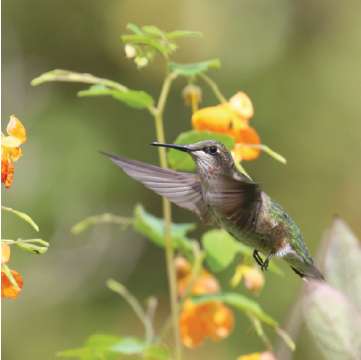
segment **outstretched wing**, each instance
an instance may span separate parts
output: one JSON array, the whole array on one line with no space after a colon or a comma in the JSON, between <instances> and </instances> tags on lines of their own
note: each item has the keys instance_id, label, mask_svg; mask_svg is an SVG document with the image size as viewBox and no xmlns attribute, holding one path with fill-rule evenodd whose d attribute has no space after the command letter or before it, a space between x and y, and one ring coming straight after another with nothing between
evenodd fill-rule
<instances>
[{"instance_id":1,"label":"outstretched wing","mask_svg":"<svg viewBox=\"0 0 361 360\"><path fill-rule=\"evenodd\" d=\"M262 203L261 190L258 184L250 181L245 181L242 179L235 176L233 177L221 177L214 189L212 204L218 212L226 216L228 220L235 224L240 228L250 227L257 219Z\"/></svg>"},{"instance_id":2,"label":"outstretched wing","mask_svg":"<svg viewBox=\"0 0 361 360\"><path fill-rule=\"evenodd\" d=\"M165 197L170 201L181 207L186 208L198 214L201 219L207 224L214 223L213 215L209 212L203 198L201 183L197 174L182 173L164 169L159 167L132 160L107 153L100 152L109 157L111 161L122 168L128 175L144 184L144 185L158 194Z\"/></svg>"}]
</instances>

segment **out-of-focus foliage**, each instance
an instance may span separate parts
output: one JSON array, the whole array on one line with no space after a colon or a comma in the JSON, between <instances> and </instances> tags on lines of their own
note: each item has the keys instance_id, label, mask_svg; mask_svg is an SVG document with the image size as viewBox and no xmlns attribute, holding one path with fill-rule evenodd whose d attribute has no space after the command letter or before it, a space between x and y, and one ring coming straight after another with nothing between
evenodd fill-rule
<instances>
[{"instance_id":1,"label":"out-of-focus foliage","mask_svg":"<svg viewBox=\"0 0 361 360\"><path fill-rule=\"evenodd\" d=\"M52 248L44 258L31 256L15 248L10 265L23 275L26 288L16 300L2 302L2 355L10 360L52 358L56 349L76 348L94 331L120 334L141 334L141 325L136 322L127 305L104 287L104 279L111 277L119 279L142 301L151 293L159 293L158 322L169 312L163 250L149 243L130 228L120 234L118 225L95 226L76 237L69 233L70 226L92 214L112 213L132 217L135 202L141 201L148 211L160 218L161 210L157 195L128 178L96 152L104 150L157 165L157 151L152 151L147 144L156 140L152 118L144 112L132 110L108 97L74 99L74 93L85 89L84 84L48 84L34 88L29 86L30 81L41 73L57 68L93 73L103 78L114 79L134 90L143 89L154 98L161 87L160 75L164 70L158 56L154 57L152 67L139 73L125 57L119 38L129 21L136 24L156 24L164 31L188 28L203 32L204 38L179 39L180 52L174 55L175 63L196 62L220 57L223 70L214 72L214 79L228 98L241 89L250 96L256 110L252 123L265 144L287 157L287 167L262 154L257 162L244 165L252 178L289 213L298 225L311 254L315 253L321 235L334 213L340 213L360 238L361 171L359 166L360 142L360 100L361 54L359 45L360 3L352 1L267 1L227 0L222 2L129 0L105 2L94 0L53 1L35 0L29 2L3 2L2 7L2 118L6 120L13 112L27 125L27 134L35 140L21 145L28 161L18 161L12 189L18 191L15 199L5 190L1 196L6 204L29 214L35 219ZM279 320L283 319L301 282L288 268L278 263L286 276L282 278L266 272L266 285L257 299L264 311ZM232 358L258 351L261 341L253 334L244 342L239 341L249 326L243 315L235 312L237 327L227 340L194 350L194 357L211 359ZM165 113L167 142L173 142L179 133L190 130L190 109L184 107L180 94L187 81L181 77L170 93ZM5 237L16 238L19 231L26 238L34 238L35 230L12 215L3 212L2 232ZM307 331L302 331L293 359L319 360L321 356ZM206 228L189 212L174 206L172 210L175 223L197 222L198 227L190 236L199 239ZM205 88L202 106L214 106L218 100ZM216 274L224 285L233 273L232 267ZM253 296L240 285L236 292ZM119 136L136 130L137 136Z\"/></svg>"},{"instance_id":2,"label":"out-of-focus foliage","mask_svg":"<svg viewBox=\"0 0 361 360\"><path fill-rule=\"evenodd\" d=\"M328 234L329 247L325 259L325 274L328 284L312 281L306 285L303 306L305 319L315 339L327 358L331 360L347 360L352 359L356 360L361 358L361 304L360 300L361 280L360 275L361 251L359 240L355 236L343 220L335 218L332 228Z\"/></svg>"}]
</instances>

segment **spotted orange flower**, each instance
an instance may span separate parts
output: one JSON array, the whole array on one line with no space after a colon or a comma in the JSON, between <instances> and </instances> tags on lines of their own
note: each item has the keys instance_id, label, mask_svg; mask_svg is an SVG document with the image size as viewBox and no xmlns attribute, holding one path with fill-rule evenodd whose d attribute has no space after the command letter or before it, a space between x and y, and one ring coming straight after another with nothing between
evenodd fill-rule
<instances>
[{"instance_id":1,"label":"spotted orange flower","mask_svg":"<svg viewBox=\"0 0 361 360\"><path fill-rule=\"evenodd\" d=\"M199 345L208 337L215 341L220 340L228 336L233 329L234 325L234 319L232 311L220 301L210 301L202 304L194 305L189 298L184 302L183 310L179 317L182 342L186 347L193 348ZM220 292L220 287L218 281L206 270L202 269L201 273L197 277L190 292L194 295L199 295ZM176 260L176 267L178 291L178 296L183 296L187 290L191 275L192 266L185 258L179 257Z\"/></svg>"},{"instance_id":2,"label":"spotted orange flower","mask_svg":"<svg viewBox=\"0 0 361 360\"><path fill-rule=\"evenodd\" d=\"M236 359L238 360L276 360L275 356L270 352L266 351L265 351L261 353L254 353L246 355L241 356Z\"/></svg>"},{"instance_id":3,"label":"spotted orange flower","mask_svg":"<svg viewBox=\"0 0 361 360\"><path fill-rule=\"evenodd\" d=\"M239 265L236 270L234 275L231 281L231 286L236 286L243 278L245 286L255 294L258 294L263 287L265 282L264 275L257 265L257 267L253 267L246 265Z\"/></svg>"},{"instance_id":4,"label":"spotted orange flower","mask_svg":"<svg viewBox=\"0 0 361 360\"><path fill-rule=\"evenodd\" d=\"M2 265L1 270L1 298L6 297L13 299L17 297L20 292L23 285L23 281L22 278L16 271L10 270L10 272L13 277L18 285L18 288L13 285L10 281L6 275ZM6 244L1 244L1 262L6 264L9 260L10 256L10 247Z\"/></svg>"},{"instance_id":5,"label":"spotted orange flower","mask_svg":"<svg viewBox=\"0 0 361 360\"><path fill-rule=\"evenodd\" d=\"M261 143L261 140L254 128L249 126L249 120L254 114L252 103L246 94L239 92L230 99L228 103L218 105L218 106L204 108L195 112L192 117L192 124L193 128L199 131L207 130L212 132L226 134L235 138L236 145L233 150L233 153L235 161L239 162L243 160L252 160L258 157L260 153L260 150L246 145L257 145Z\"/></svg>"},{"instance_id":6,"label":"spotted orange flower","mask_svg":"<svg viewBox=\"0 0 361 360\"><path fill-rule=\"evenodd\" d=\"M7 132L10 136L5 136L2 132L1 137L1 182L5 184L6 188L10 188L13 180L14 167L11 161L15 162L22 156L22 152L19 146L26 141L26 134L24 126L20 122L13 114L10 118L10 121L7 127Z\"/></svg>"}]
</instances>

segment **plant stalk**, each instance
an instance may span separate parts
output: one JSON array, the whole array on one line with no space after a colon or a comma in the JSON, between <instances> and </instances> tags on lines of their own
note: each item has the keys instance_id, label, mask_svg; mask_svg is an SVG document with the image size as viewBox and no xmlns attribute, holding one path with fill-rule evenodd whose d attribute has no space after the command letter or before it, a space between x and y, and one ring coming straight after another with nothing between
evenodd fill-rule
<instances>
[{"instance_id":1,"label":"plant stalk","mask_svg":"<svg viewBox=\"0 0 361 360\"><path fill-rule=\"evenodd\" d=\"M163 197L163 216L165 223L165 244L166 262L168 279L170 294L170 298L172 321L174 331L176 360L180 360L183 358L179 324L178 317L177 286L174 259L174 251L171 236L171 205L169 201ZM167 72L163 85L156 110L154 116L156 129L157 141L161 143L165 143L164 129L163 124L163 112L172 81L176 77L171 73ZM158 147L160 163L162 168L167 169L168 165L166 154L166 149L163 147ZM165 64L168 69L167 62L166 64Z\"/></svg>"}]
</instances>

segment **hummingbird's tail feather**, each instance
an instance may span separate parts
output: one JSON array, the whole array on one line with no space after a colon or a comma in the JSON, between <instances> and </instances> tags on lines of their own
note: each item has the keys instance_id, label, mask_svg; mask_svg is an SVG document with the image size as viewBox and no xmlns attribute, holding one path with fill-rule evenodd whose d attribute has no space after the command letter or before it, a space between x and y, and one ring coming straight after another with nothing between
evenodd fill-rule
<instances>
[{"instance_id":1,"label":"hummingbird's tail feather","mask_svg":"<svg viewBox=\"0 0 361 360\"><path fill-rule=\"evenodd\" d=\"M293 271L297 274L304 280L307 282L307 278L315 278L323 282L324 282L324 278L322 274L315 264L314 263L312 259L311 265L310 263L308 269L309 267L310 272L307 274L302 273L299 271L294 267L290 265Z\"/></svg>"},{"instance_id":2,"label":"hummingbird's tail feather","mask_svg":"<svg viewBox=\"0 0 361 360\"><path fill-rule=\"evenodd\" d=\"M201 182L199 180L198 175L185 173L176 172L140 162L117 156L109 153L101 152L104 155L108 156L112 162L121 167L131 177L141 182L147 187L154 191L158 194L165 197L170 201L180 206L188 209L197 213L202 220L207 224L212 224L214 221L213 216L208 210L203 198Z\"/></svg>"}]
</instances>

